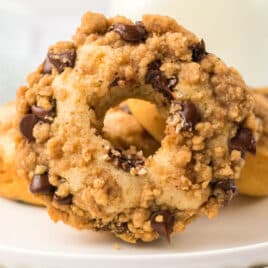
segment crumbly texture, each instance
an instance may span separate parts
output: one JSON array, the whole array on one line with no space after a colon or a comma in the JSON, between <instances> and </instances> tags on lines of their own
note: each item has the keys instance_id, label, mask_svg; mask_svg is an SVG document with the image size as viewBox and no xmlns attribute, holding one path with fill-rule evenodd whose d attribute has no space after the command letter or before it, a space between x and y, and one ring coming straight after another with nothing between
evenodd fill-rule
<instances>
[{"instance_id":1,"label":"crumbly texture","mask_svg":"<svg viewBox=\"0 0 268 268\"><path fill-rule=\"evenodd\" d=\"M19 133L16 124L16 107L14 101L1 106L0 111L0 196L30 204L37 205L42 205L42 201L29 191L28 181L26 177L21 174L18 174L15 163L16 149L19 139ZM142 150L148 153L152 152L157 148L158 144L144 129L130 112L126 104L123 104L115 108L110 109L105 116L103 132L104 130L104 136L119 148L128 148L131 146L135 146L138 150ZM35 171L41 173L45 170L43 166L38 166Z\"/></svg>"},{"instance_id":2,"label":"crumbly texture","mask_svg":"<svg viewBox=\"0 0 268 268\"><path fill-rule=\"evenodd\" d=\"M28 85L20 88L17 93L17 104L18 124L22 134L18 149L18 168L28 176L31 191L45 201L50 215L56 221L60 220L77 228L109 231L124 240L133 243L139 240L150 242L162 235L169 239L170 234L181 232L192 219L198 215L207 215L210 219L217 214L219 207L227 204L235 192L235 181L239 176L246 152L255 153L255 142L256 122L253 112L253 99L244 82L236 70L228 67L217 57L206 52L204 42L178 24L172 18L156 15L144 15L141 22L134 24L127 18L120 16L108 19L101 15L88 12L83 16L81 24L73 38L73 42L60 42L50 47L45 62L32 74L28 77ZM140 98L156 104L163 116L167 118L165 136L161 142L161 147L152 155L148 157L132 149L126 151L117 149L102 134L103 119L106 111L127 98Z\"/></svg>"}]
</instances>

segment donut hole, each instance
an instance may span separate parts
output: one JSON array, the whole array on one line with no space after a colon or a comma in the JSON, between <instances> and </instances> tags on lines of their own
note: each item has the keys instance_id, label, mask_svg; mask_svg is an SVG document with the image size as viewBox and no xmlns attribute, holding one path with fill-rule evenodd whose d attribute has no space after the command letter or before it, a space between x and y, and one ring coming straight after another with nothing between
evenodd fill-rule
<instances>
[{"instance_id":1,"label":"donut hole","mask_svg":"<svg viewBox=\"0 0 268 268\"><path fill-rule=\"evenodd\" d=\"M110 141L114 148L119 148L124 150L128 150L129 148L134 147L139 151L142 151L144 156L148 157L148 156L153 154L160 146L160 142L151 135L147 131L142 125L136 118L133 114L128 105L128 101L123 101L118 105L109 109L106 113L104 117L102 132L102 136L106 139ZM131 104L132 99L129 103Z\"/></svg>"}]
</instances>

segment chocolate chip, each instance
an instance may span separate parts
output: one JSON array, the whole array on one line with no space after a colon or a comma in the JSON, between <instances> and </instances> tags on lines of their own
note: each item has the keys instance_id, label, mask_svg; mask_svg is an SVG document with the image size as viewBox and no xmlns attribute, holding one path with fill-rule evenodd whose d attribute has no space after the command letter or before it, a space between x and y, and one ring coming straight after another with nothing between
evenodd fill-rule
<instances>
[{"instance_id":1,"label":"chocolate chip","mask_svg":"<svg viewBox=\"0 0 268 268\"><path fill-rule=\"evenodd\" d=\"M62 205L68 205L72 204L73 197L72 194L67 195L69 196L63 197L59 197L58 195L54 194L53 199L53 200Z\"/></svg>"},{"instance_id":2,"label":"chocolate chip","mask_svg":"<svg viewBox=\"0 0 268 268\"><path fill-rule=\"evenodd\" d=\"M154 230L161 236L165 237L169 243L170 241L170 234L172 233L175 219L174 217L169 211L165 210L166 211L159 211L152 214L151 219L151 225Z\"/></svg>"},{"instance_id":3,"label":"chocolate chip","mask_svg":"<svg viewBox=\"0 0 268 268\"><path fill-rule=\"evenodd\" d=\"M52 64L50 62L48 58L46 58L43 64L43 68L42 73L45 74L51 74L52 72Z\"/></svg>"},{"instance_id":4,"label":"chocolate chip","mask_svg":"<svg viewBox=\"0 0 268 268\"><path fill-rule=\"evenodd\" d=\"M145 76L145 83L152 83L153 79L154 81L155 76L159 75L159 73L161 73L160 69L161 65L161 61L160 60L156 60L147 65L147 72Z\"/></svg>"},{"instance_id":5,"label":"chocolate chip","mask_svg":"<svg viewBox=\"0 0 268 268\"><path fill-rule=\"evenodd\" d=\"M194 46L191 47L192 51L192 61L197 62L198 62L203 59L203 57L207 55L208 53L206 52L205 43L203 39L200 42Z\"/></svg>"},{"instance_id":6,"label":"chocolate chip","mask_svg":"<svg viewBox=\"0 0 268 268\"><path fill-rule=\"evenodd\" d=\"M55 102L54 102L51 109L50 110L46 110L41 107L34 105L31 106L31 110L34 115L39 119L45 122L52 122L52 121L55 116Z\"/></svg>"},{"instance_id":7,"label":"chocolate chip","mask_svg":"<svg viewBox=\"0 0 268 268\"><path fill-rule=\"evenodd\" d=\"M192 131L195 125L201 120L201 116L199 111L195 104L188 100L182 102L182 109L179 113L182 119L183 123L183 129Z\"/></svg>"},{"instance_id":8,"label":"chocolate chip","mask_svg":"<svg viewBox=\"0 0 268 268\"><path fill-rule=\"evenodd\" d=\"M116 77L110 82L109 87L110 88L114 87L118 85L118 81L121 79L118 77Z\"/></svg>"},{"instance_id":9,"label":"chocolate chip","mask_svg":"<svg viewBox=\"0 0 268 268\"><path fill-rule=\"evenodd\" d=\"M131 168L135 168L139 166L143 166L144 164L144 160L138 157L137 155L133 154L127 155L123 154L121 150L119 149L110 149L108 152L108 157L112 160L114 164L122 169L127 172L129 172Z\"/></svg>"},{"instance_id":10,"label":"chocolate chip","mask_svg":"<svg viewBox=\"0 0 268 268\"><path fill-rule=\"evenodd\" d=\"M223 179L215 181L213 185L215 189L216 188L219 188L223 190L224 191L231 191L235 193L237 190L237 186L236 188L235 181L232 179Z\"/></svg>"},{"instance_id":11,"label":"chocolate chip","mask_svg":"<svg viewBox=\"0 0 268 268\"><path fill-rule=\"evenodd\" d=\"M19 125L20 131L22 134L29 142L34 141L33 133L33 129L35 125L38 121L38 118L33 114L26 114L21 120Z\"/></svg>"},{"instance_id":12,"label":"chocolate chip","mask_svg":"<svg viewBox=\"0 0 268 268\"><path fill-rule=\"evenodd\" d=\"M222 180L218 180L211 182L211 186L216 196L218 195L217 191L219 190L223 191L224 195L223 200L223 205L228 205L228 204L234 196L238 193L236 185L234 180L232 179L220 179Z\"/></svg>"},{"instance_id":13,"label":"chocolate chip","mask_svg":"<svg viewBox=\"0 0 268 268\"><path fill-rule=\"evenodd\" d=\"M49 195L53 194L56 188L49 183L48 174L46 173L43 174L35 174L32 179L30 186L30 191L33 193L35 193Z\"/></svg>"},{"instance_id":14,"label":"chocolate chip","mask_svg":"<svg viewBox=\"0 0 268 268\"><path fill-rule=\"evenodd\" d=\"M146 30L142 22L136 22L136 24L134 25L128 25L120 23L116 24L113 25L112 28L115 32L119 34L122 39L129 42L137 42L146 40L147 34Z\"/></svg>"},{"instance_id":15,"label":"chocolate chip","mask_svg":"<svg viewBox=\"0 0 268 268\"><path fill-rule=\"evenodd\" d=\"M247 128L240 128L237 132L235 136L235 137L232 138L229 143L229 148L232 150L237 150L243 152L241 153L245 153L247 151L253 154L256 154L256 141L251 130Z\"/></svg>"},{"instance_id":16,"label":"chocolate chip","mask_svg":"<svg viewBox=\"0 0 268 268\"><path fill-rule=\"evenodd\" d=\"M76 56L76 52L74 48L67 51L59 53L55 53L51 52L48 53L47 57L49 60L49 62L55 66L59 73L63 72L67 67L74 67Z\"/></svg>"},{"instance_id":17,"label":"chocolate chip","mask_svg":"<svg viewBox=\"0 0 268 268\"><path fill-rule=\"evenodd\" d=\"M160 60L156 60L154 61L149 64L148 65L147 67L148 71L153 70L159 70L161 66L161 61Z\"/></svg>"},{"instance_id":18,"label":"chocolate chip","mask_svg":"<svg viewBox=\"0 0 268 268\"><path fill-rule=\"evenodd\" d=\"M178 82L178 79L175 77L167 78L164 73L160 70L161 62L162 61L156 60L148 65L147 68L147 72L145 78L145 83L150 84L151 84L154 89L156 89L165 95L170 100L174 99L172 91Z\"/></svg>"}]
</instances>

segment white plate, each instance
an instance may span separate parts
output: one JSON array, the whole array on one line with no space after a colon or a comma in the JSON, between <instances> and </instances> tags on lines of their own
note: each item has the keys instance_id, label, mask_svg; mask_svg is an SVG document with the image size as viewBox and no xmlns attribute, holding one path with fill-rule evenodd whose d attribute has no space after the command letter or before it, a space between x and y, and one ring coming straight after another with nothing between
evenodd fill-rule
<instances>
[{"instance_id":1,"label":"white plate","mask_svg":"<svg viewBox=\"0 0 268 268\"><path fill-rule=\"evenodd\" d=\"M61 224L55 224L50 221L44 209L0 199L1 222L0 235L0 267L38 268L43 267L47 268L94 267L125 267L129 268L136 267L207 267L250 267L254 265L268 264L268 230L267 226L268 218L267 211L268 199L253 199L242 197L233 201L232 205L224 209L216 220L210 221L205 218L199 219L189 226L185 232L174 237L170 245L163 241L158 241L151 244L145 244L129 245L107 234L84 231L77 231ZM119 251L114 248L115 244L119 246Z\"/></svg>"}]
</instances>

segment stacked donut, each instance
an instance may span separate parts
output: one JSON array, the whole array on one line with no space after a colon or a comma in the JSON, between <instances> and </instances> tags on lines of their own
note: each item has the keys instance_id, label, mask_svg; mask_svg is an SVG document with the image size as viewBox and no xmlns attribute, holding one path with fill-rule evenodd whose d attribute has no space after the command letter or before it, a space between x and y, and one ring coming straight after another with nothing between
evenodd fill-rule
<instances>
[{"instance_id":1,"label":"stacked donut","mask_svg":"<svg viewBox=\"0 0 268 268\"><path fill-rule=\"evenodd\" d=\"M20 133L16 142L17 174L25 179L34 198L46 206L52 219L56 221L60 220L76 228L108 231L120 238L131 243L141 240L148 242L163 236L169 240L171 234L181 232L197 215L205 215L211 218L217 215L219 208L228 204L236 192L236 181L244 164L246 155L256 153L256 142L261 132L261 121L254 114L254 100L243 80L235 69L229 68L216 56L206 51L205 42L179 25L172 18L155 15L144 15L141 21L135 23L121 16L108 19L101 15L88 12L83 16L81 24L71 42L60 42L50 47L46 58L36 71L28 76L28 85L20 88L17 93L17 127ZM141 99L155 104L163 120L163 133L158 145L145 131L128 110L121 108L117 116L118 108L111 111L116 120L108 120L108 131L106 111L130 98ZM155 120L148 114L144 113L144 119Z\"/></svg>"}]
</instances>

